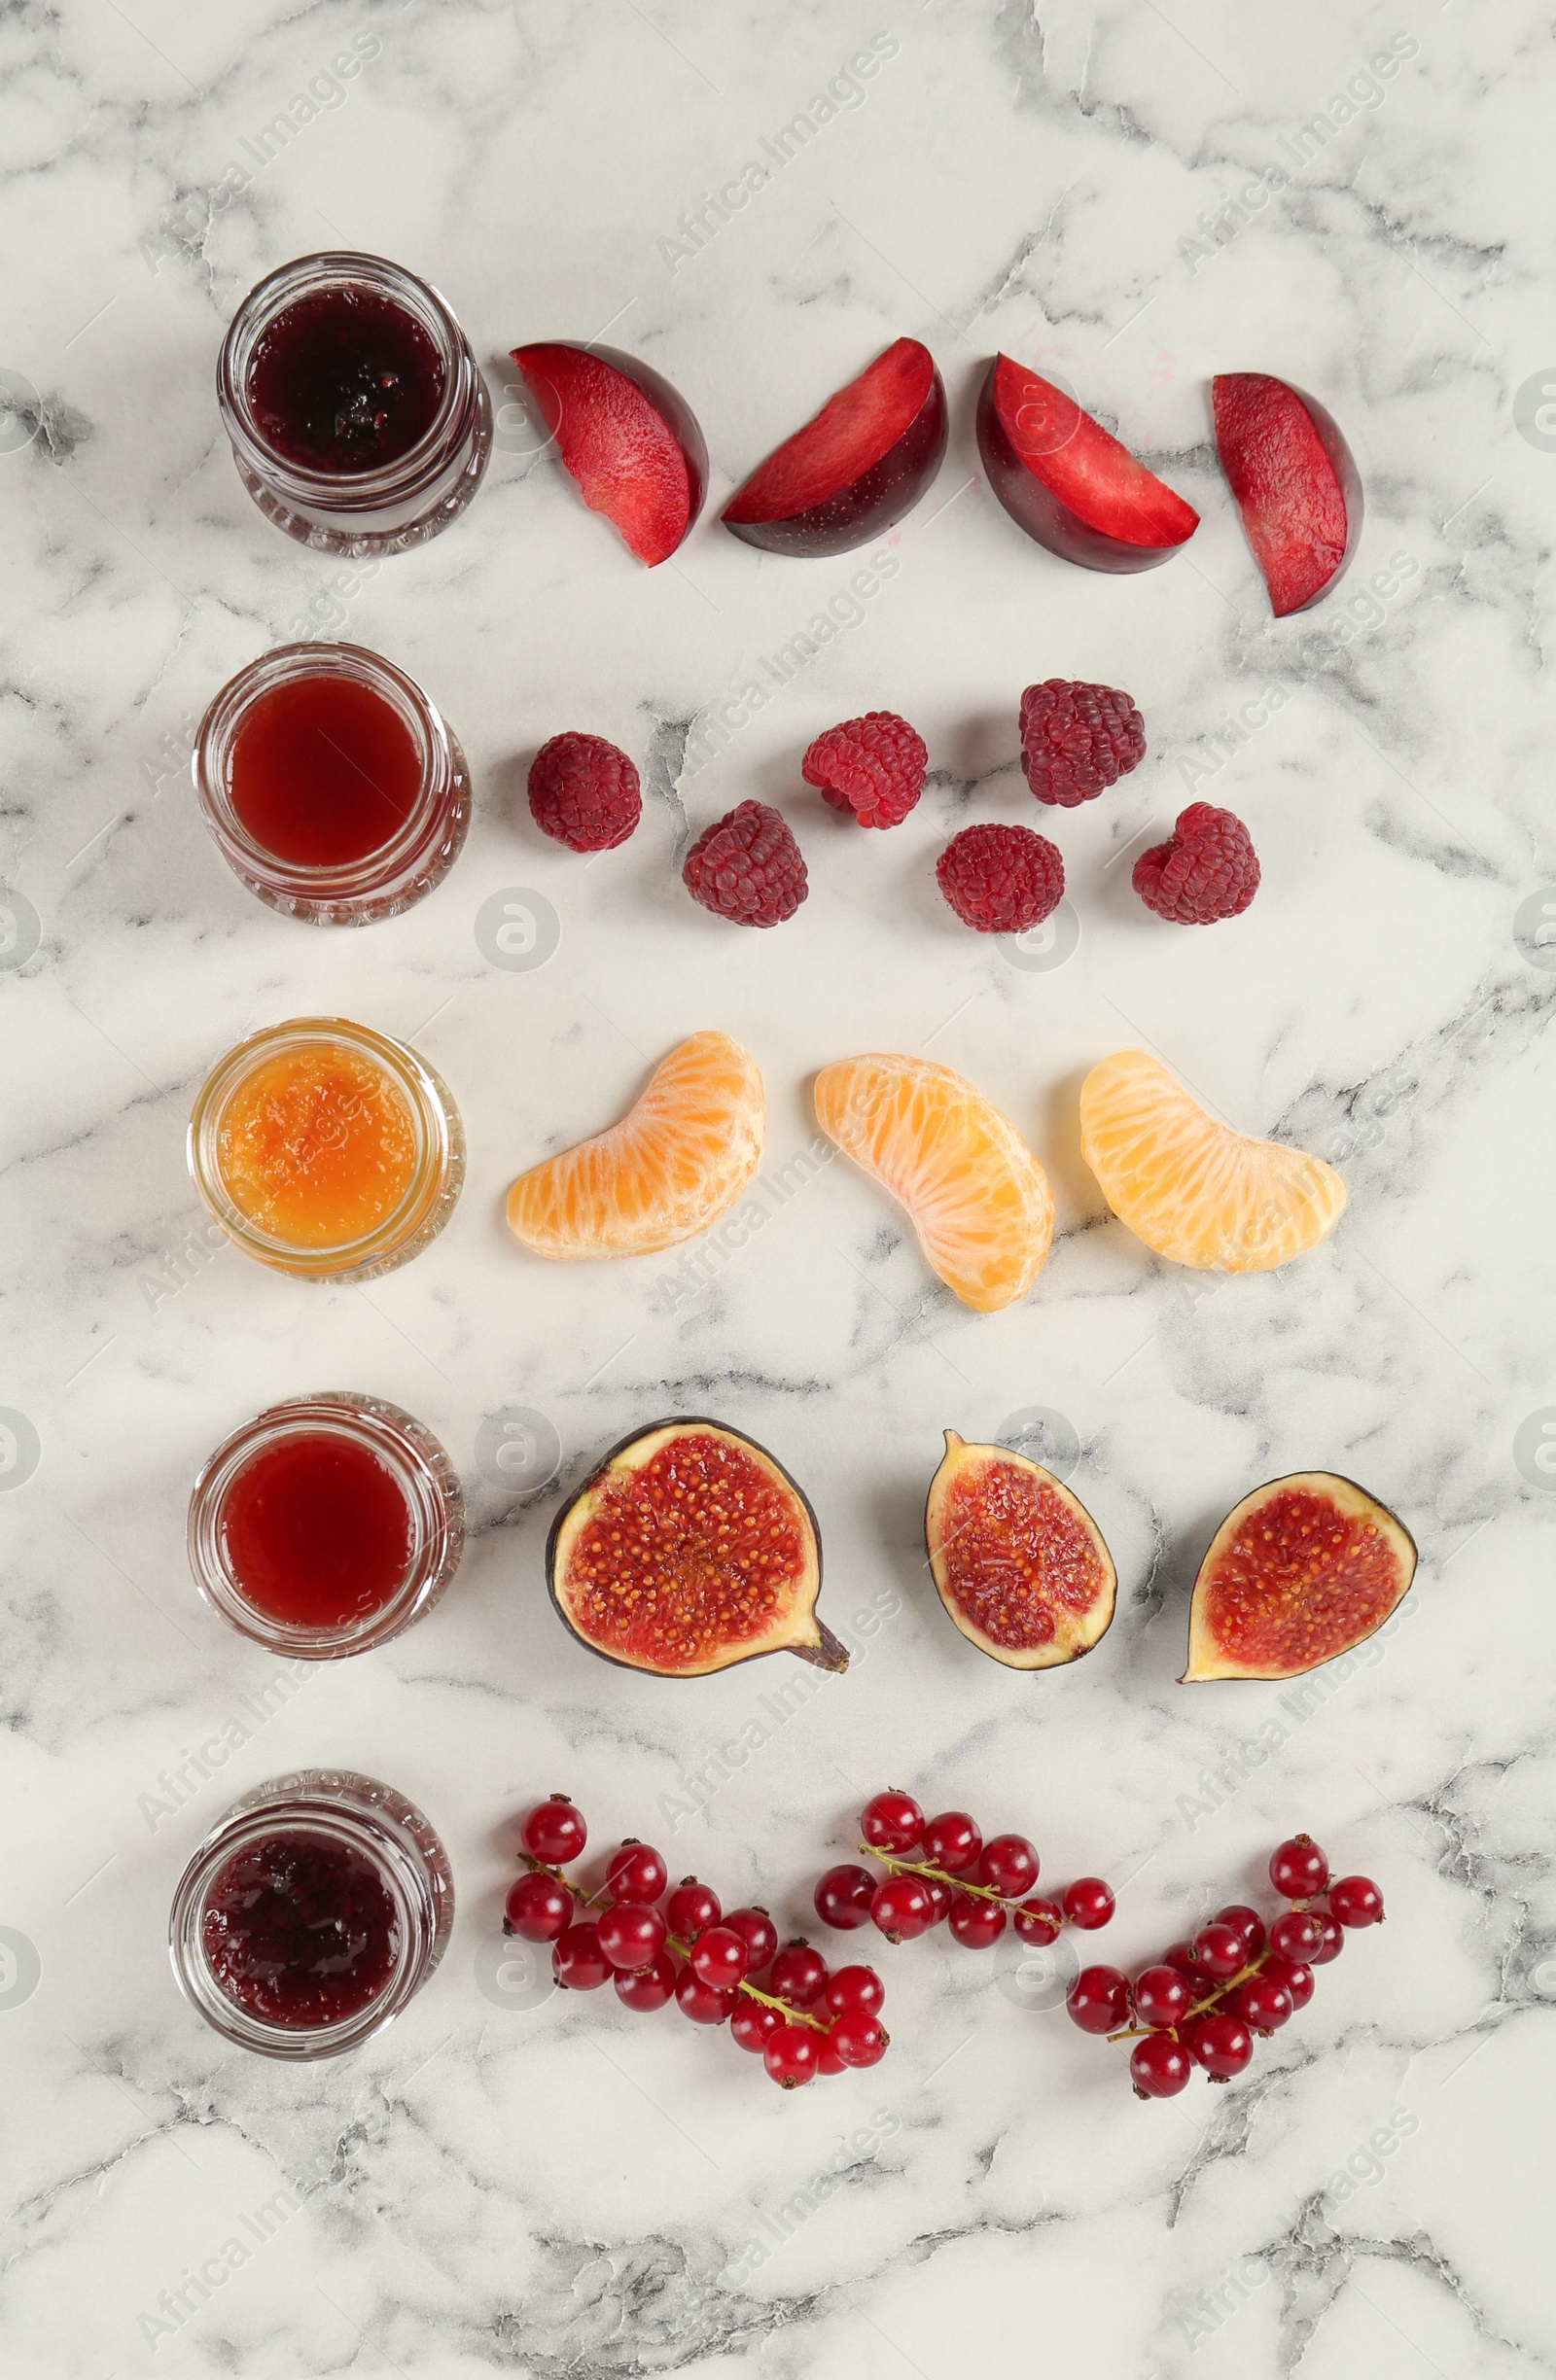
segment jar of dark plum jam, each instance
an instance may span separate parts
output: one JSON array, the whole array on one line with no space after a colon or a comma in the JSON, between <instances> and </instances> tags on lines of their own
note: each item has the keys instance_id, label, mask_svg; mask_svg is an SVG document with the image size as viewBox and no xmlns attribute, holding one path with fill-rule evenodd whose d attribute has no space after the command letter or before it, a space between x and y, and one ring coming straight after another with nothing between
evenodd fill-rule
<instances>
[{"instance_id":1,"label":"jar of dark plum jam","mask_svg":"<svg viewBox=\"0 0 1556 2380\"><path fill-rule=\"evenodd\" d=\"M208 1604L242 1634L293 1659L336 1660L382 1645L425 1616L443 1594L462 1558L466 1533L463 1489L443 1448L426 1427L398 1406L358 1393L330 1392L273 1406L231 1433L210 1456L195 1482L189 1512L188 1547L195 1583Z\"/></svg>"},{"instance_id":2,"label":"jar of dark plum jam","mask_svg":"<svg viewBox=\"0 0 1556 2380\"><path fill-rule=\"evenodd\" d=\"M438 291L385 259L348 252L329 252L295 260L262 281L243 302L229 329L218 365L218 401L239 473L260 509L295 538L316 549L359 556L403 550L441 533L473 498L489 459L492 432L490 396L460 325Z\"/></svg>"},{"instance_id":3,"label":"jar of dark plum jam","mask_svg":"<svg viewBox=\"0 0 1556 2380\"><path fill-rule=\"evenodd\" d=\"M234 2046L293 2061L334 2055L354 2048L390 2022L431 1975L442 1954L453 1920L453 1883L445 1850L421 1811L392 1788L351 1770L304 1770L271 1780L241 1798L200 1845L176 1889L169 1928L170 1954L178 1986L206 2021Z\"/></svg>"},{"instance_id":4,"label":"jar of dark plum jam","mask_svg":"<svg viewBox=\"0 0 1556 2380\"><path fill-rule=\"evenodd\" d=\"M218 692L201 721L191 765L203 818L223 857L248 890L272 908L313 924L366 925L402 913L441 885L463 846L472 815L471 777L460 743L419 684L381 656L352 645L307 642L275 648L241 671Z\"/></svg>"}]
</instances>

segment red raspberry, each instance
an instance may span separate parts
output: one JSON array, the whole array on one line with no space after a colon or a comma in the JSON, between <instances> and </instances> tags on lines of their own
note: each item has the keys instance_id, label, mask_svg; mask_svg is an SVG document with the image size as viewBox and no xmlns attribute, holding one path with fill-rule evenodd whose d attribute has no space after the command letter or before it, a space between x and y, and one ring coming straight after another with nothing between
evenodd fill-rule
<instances>
[{"instance_id":1,"label":"red raspberry","mask_svg":"<svg viewBox=\"0 0 1556 2380\"><path fill-rule=\"evenodd\" d=\"M716 914L749 926L767 928L792 916L808 892L805 862L788 823L776 809L749 798L702 832L687 855L682 877L693 898Z\"/></svg>"},{"instance_id":2,"label":"red raspberry","mask_svg":"<svg viewBox=\"0 0 1556 2380\"><path fill-rule=\"evenodd\" d=\"M1180 813L1172 838L1146 851L1137 858L1132 873L1133 888L1148 907L1166 920L1185 924L1212 923L1240 914L1251 903L1260 880L1259 864L1247 829L1234 814L1198 801Z\"/></svg>"},{"instance_id":3,"label":"red raspberry","mask_svg":"<svg viewBox=\"0 0 1556 2380\"><path fill-rule=\"evenodd\" d=\"M873 712L832 727L813 741L804 755L800 772L807 783L822 789L829 804L840 811L851 811L861 825L887 828L901 822L919 800L926 775L927 746L905 719L887 712Z\"/></svg>"},{"instance_id":4,"label":"red raspberry","mask_svg":"<svg viewBox=\"0 0 1556 2380\"><path fill-rule=\"evenodd\" d=\"M1017 933L1042 921L1057 906L1065 888L1062 857L1052 842L1025 827L982 822L960 831L945 848L937 864L937 880L945 898L962 922L981 932Z\"/></svg>"},{"instance_id":5,"label":"red raspberry","mask_svg":"<svg viewBox=\"0 0 1556 2380\"><path fill-rule=\"evenodd\" d=\"M1054 679L1026 688L1021 698L1020 718L1024 772L1032 793L1041 801L1071 808L1093 797L1137 766L1147 750L1142 717L1126 692L1101 685Z\"/></svg>"},{"instance_id":6,"label":"red raspberry","mask_svg":"<svg viewBox=\"0 0 1556 2380\"><path fill-rule=\"evenodd\" d=\"M528 774L528 798L534 820L544 832L578 852L596 852L614 848L626 841L641 819L639 773L629 756L609 742L593 734L568 732L549 739L536 753Z\"/></svg>"}]
</instances>

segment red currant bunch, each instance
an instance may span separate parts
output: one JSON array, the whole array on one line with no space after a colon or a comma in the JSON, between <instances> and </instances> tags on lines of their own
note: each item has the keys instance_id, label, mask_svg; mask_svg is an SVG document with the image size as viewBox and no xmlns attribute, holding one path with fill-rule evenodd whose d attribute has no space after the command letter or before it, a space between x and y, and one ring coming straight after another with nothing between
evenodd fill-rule
<instances>
[{"instance_id":1,"label":"red currant bunch","mask_svg":"<svg viewBox=\"0 0 1556 2380\"><path fill-rule=\"evenodd\" d=\"M814 1906L823 1922L838 1930L855 1930L870 1922L894 1944L913 1939L944 1921L952 1938L967 1947L990 1947L1010 1925L1022 1940L1041 1944L1051 1942L1067 1923L1088 1932L1106 1924L1114 1913L1114 1896L1100 1877L1078 1878L1058 1901L1034 1894L1041 1865L1036 1847L1024 1835L1001 1834L986 1840L973 1817L954 1809L928 1818L909 1795L895 1787L873 1795L860 1816L858 1849L884 1867L884 1877L853 1862L830 1868L815 1886Z\"/></svg>"}]
</instances>

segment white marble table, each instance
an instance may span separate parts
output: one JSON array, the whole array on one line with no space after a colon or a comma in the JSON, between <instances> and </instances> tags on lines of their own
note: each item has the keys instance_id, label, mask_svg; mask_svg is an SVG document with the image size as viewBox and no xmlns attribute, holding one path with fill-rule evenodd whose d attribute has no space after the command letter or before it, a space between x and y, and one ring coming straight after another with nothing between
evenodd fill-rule
<instances>
[{"instance_id":1,"label":"white marble table","mask_svg":"<svg viewBox=\"0 0 1556 2380\"><path fill-rule=\"evenodd\" d=\"M1552 50L1530 4L1248 10L1226 0L1106 6L16 5L0 22L6 876L4 2367L18 2380L152 2372L958 2380L970 2370L1512 2380L1556 2359L1550 2280L1552 973L1537 894L1556 902L1543 682L1556 441L1550 308ZM1390 1915L1226 2093L1138 2105L1123 2053L941 1936L893 1954L882 1945L896 2043L870 2075L782 2097L726 2039L571 2001L500 1967L513 1815L558 1785L582 1798L601 1839L657 1838L675 1871L763 1900L794 1929L865 1792L895 1780L1036 1837L1059 1880L1086 1869L1128 1880L1102 1952L1142 1963L1196 1917L1256 1887L1270 1846L1302 1824L1385 1885ZM509 1242L499 1217L510 1175L634 1094L647 1063L702 1025L757 1054L769 1087L769 1172L805 1149L818 1064L867 1047L922 1051L968 1071L1028 1133L1055 1181L1059 1233L1035 1292L996 1317L968 1312L927 1274L902 1216L841 1162L774 1203L773 1218L692 1297L669 1262L548 1271ZM250 285L291 256L329 244L403 261L446 292L488 368L499 450L476 507L443 539L340 586L258 514L219 436L214 357ZM283 2069L225 2051L174 1994L163 1932L174 1881L194 1842L239 1790L319 1762L379 1773L417 1799L443 1832L460 1909L448 1959L414 2009L338 2067ZM203 832L188 788L187 740L213 688L243 662L310 623L382 649L423 679L463 737L477 774L477 821L448 883L402 920L359 933L305 930L250 899ZM830 1574L822 1609L860 1648L851 1673L774 1706L782 1662L679 1688L635 1680L584 1655L547 1603L540 1554L558 1493L596 1451L661 1414L710 1411L769 1443L820 1509ZM181 1544L189 1485L228 1429L265 1402L355 1385L400 1400L442 1435L478 1524L443 1605L380 1654L276 1680L195 1600ZM316 1291L212 1252L183 1169L194 1088L251 1023L342 1012L416 1040L460 1101L471 1137L470 1183L450 1230L422 1261L365 1291ZM1255 1480L1320 1463L1361 1476L1418 1534L1423 1567L1402 1620L1326 1692L1285 1710L1280 1690L1174 1684L1189 1582L1211 1525ZM1190 1278L1160 1265L1108 1216L1079 1160L1074 1093L1100 1055L1144 1040L1233 1121L1340 1152L1351 1207L1331 1242L1287 1277ZM868 603L838 602L836 634L701 769L686 745L710 713L844 590L849 565L760 559L717 525L737 476L888 339L923 337L953 402L952 445ZM944 1424L992 1438L1040 1408L1115 1548L1121 1610L1095 1659L1072 1674L1023 1680L963 1645L933 1596L918 1518ZM1030 545L977 470L972 399L998 346L1068 375L1202 509L1193 545L1167 569L1111 580ZM1032 820L1013 735L1027 682L1050 674L1125 685L1140 702L1151 750L1114 797L1058 816L1079 946L1046 970L961 930L937 898L933 856L974 817ZM673 567L645 574L535 446L505 351L522 338L606 335L665 369L694 403L713 457L711 507ZM1207 376L1219 368L1287 373L1327 401L1352 437L1369 502L1362 553L1340 596L1273 623L1215 462ZM1189 795L1209 792L1249 822L1266 872L1245 919L1204 934L1146 915L1128 889L1129 857ZM745 935L692 908L678 883L687 835L749 793L796 822L812 895L792 926ZM930 741L934 776L906 824L867 842L799 784L797 759L821 726L870 706L904 709ZM613 736L645 772L646 816L624 850L585 865L534 831L521 798L535 745L565 726ZM491 964L476 924L496 894L541 894L561 924L544 966ZM681 222L807 111L792 154L698 251ZM501 1438L516 1409L559 1469L534 1492Z\"/></svg>"}]
</instances>

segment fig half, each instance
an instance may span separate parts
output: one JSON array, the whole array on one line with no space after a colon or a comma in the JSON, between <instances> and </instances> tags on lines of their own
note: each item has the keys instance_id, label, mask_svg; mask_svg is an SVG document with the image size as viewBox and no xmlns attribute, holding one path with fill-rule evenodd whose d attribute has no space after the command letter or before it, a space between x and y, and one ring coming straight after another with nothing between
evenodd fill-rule
<instances>
[{"instance_id":1,"label":"fig half","mask_svg":"<svg viewBox=\"0 0 1556 2380\"><path fill-rule=\"evenodd\" d=\"M668 1678L707 1675L766 1653L787 1650L829 1671L847 1668L848 1651L815 1615L823 1565L815 1512L794 1479L765 1450L740 1433L706 1418L674 1418L631 1435L611 1451L552 1523L546 1556L548 1592L560 1616L580 1641L618 1664Z\"/></svg>"},{"instance_id":2,"label":"fig half","mask_svg":"<svg viewBox=\"0 0 1556 2380\"><path fill-rule=\"evenodd\" d=\"M1288 1680L1338 1657L1366 1639L1391 1616L1411 1584L1417 1561L1416 1544L1397 1517L1357 1484L1337 1474L1313 1471L1289 1475L1259 1487L1233 1508L1215 1534L1196 1576L1191 1601L1187 1666L1179 1683L1223 1679Z\"/></svg>"},{"instance_id":3,"label":"fig half","mask_svg":"<svg viewBox=\"0 0 1556 2380\"><path fill-rule=\"evenodd\" d=\"M1044 1468L998 1445L970 1444L947 1428L944 1456L931 1484L926 1512L926 1540L933 1576L946 1611L968 1640L1008 1667L1027 1670L1062 1665L1091 1651L1114 1617L1116 1571L1098 1526L1072 1491Z\"/></svg>"}]
</instances>

